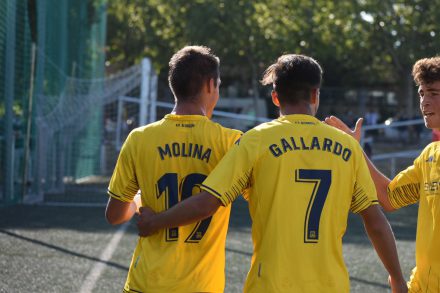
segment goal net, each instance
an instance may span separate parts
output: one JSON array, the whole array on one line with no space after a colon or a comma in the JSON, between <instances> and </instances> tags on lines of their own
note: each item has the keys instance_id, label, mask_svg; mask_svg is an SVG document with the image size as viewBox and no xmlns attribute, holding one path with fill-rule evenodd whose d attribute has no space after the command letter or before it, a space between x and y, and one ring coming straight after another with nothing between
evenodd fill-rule
<instances>
[{"instance_id":1,"label":"goal net","mask_svg":"<svg viewBox=\"0 0 440 293\"><path fill-rule=\"evenodd\" d=\"M149 60L145 59L142 63L131 67L109 77L94 79L85 79L63 76L65 86L59 95L41 95L36 97L36 116L35 120L36 134L32 147L33 154L30 162L28 180L32 183L26 201L32 201L43 200L47 202L57 202L61 201L76 202L101 202L106 199L104 186L107 182L116 162L119 150L128 133L134 128L148 122L146 113L151 105L151 100L155 99L157 78ZM87 185L87 189L81 188L81 184Z\"/></svg>"}]
</instances>

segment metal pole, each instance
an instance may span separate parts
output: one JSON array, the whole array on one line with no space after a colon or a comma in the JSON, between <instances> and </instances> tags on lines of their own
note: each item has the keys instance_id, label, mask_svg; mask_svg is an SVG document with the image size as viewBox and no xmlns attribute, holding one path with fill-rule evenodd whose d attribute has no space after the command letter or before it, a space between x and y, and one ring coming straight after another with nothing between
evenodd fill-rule
<instances>
[{"instance_id":1,"label":"metal pole","mask_svg":"<svg viewBox=\"0 0 440 293\"><path fill-rule=\"evenodd\" d=\"M396 159L397 158L393 157L391 159L391 174L390 178L393 178L395 176L396 172Z\"/></svg>"},{"instance_id":2,"label":"metal pole","mask_svg":"<svg viewBox=\"0 0 440 293\"><path fill-rule=\"evenodd\" d=\"M5 121L4 125L5 133L5 162L4 167L5 173L4 198L5 202L11 202L14 198L14 183L13 185L14 177L14 145L15 139L13 125L13 110L14 88L15 64L16 25L16 0L7 0L7 20L6 43L5 66Z\"/></svg>"},{"instance_id":3,"label":"metal pole","mask_svg":"<svg viewBox=\"0 0 440 293\"><path fill-rule=\"evenodd\" d=\"M152 71L151 85L150 104L150 108L149 123L152 123L156 121L157 117L157 86L158 78L157 73L156 75L154 71Z\"/></svg>"},{"instance_id":4,"label":"metal pole","mask_svg":"<svg viewBox=\"0 0 440 293\"><path fill-rule=\"evenodd\" d=\"M139 125L140 126L146 125L147 123L147 118L148 108L149 100L148 102L150 91L150 81L149 83L151 68L151 63L149 59L148 58L144 58L143 60L142 58L141 69L141 85L140 102Z\"/></svg>"},{"instance_id":5,"label":"metal pole","mask_svg":"<svg viewBox=\"0 0 440 293\"><path fill-rule=\"evenodd\" d=\"M29 164L28 163L30 155L30 140L31 130L32 118L33 110L32 112L33 104L33 94L34 76L35 64L36 44L32 42L31 57L31 66L30 83L29 92L28 107L27 124L25 142L24 149L25 147L25 153L24 166L23 177L22 196L23 199L27 192L27 182L28 168Z\"/></svg>"},{"instance_id":6,"label":"metal pole","mask_svg":"<svg viewBox=\"0 0 440 293\"><path fill-rule=\"evenodd\" d=\"M37 42L37 53L35 83L35 95L36 101L35 105L36 117L41 116L42 114L41 103L38 103L44 91L45 56L46 28L46 1L38 1L36 12L38 16L37 21L37 29L38 33ZM35 183L32 188L32 191L36 193L38 197L43 196L44 190L44 183L46 176L45 171L47 162L46 141L44 140L46 128L43 126L41 120L36 119L36 126L37 133L36 137L35 163L33 168L34 174L34 181Z\"/></svg>"},{"instance_id":7,"label":"metal pole","mask_svg":"<svg viewBox=\"0 0 440 293\"><path fill-rule=\"evenodd\" d=\"M116 129L115 146L116 150L120 150L122 145L121 141L122 121L123 101L122 96L118 98L117 117Z\"/></svg>"}]
</instances>

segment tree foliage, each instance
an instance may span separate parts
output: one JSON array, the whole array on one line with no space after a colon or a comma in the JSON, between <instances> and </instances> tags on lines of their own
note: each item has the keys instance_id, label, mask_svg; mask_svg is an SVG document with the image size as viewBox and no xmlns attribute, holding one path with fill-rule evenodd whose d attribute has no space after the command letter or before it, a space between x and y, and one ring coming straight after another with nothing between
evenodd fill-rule
<instances>
[{"instance_id":1,"label":"tree foliage","mask_svg":"<svg viewBox=\"0 0 440 293\"><path fill-rule=\"evenodd\" d=\"M108 14L108 59L111 64L126 66L146 56L151 57L157 69L163 73L172 54L186 44L202 44L210 47L222 58L222 78L228 83L236 82L248 89L254 89L265 67L282 53L299 53L311 55L324 66L326 86L389 86L405 90L409 89L411 65L419 58L433 56L439 53L440 41L437 21L440 17L440 9L431 9L440 4L440 0L342 0L338 1L316 0L307 1L296 0L119 0L109 1Z\"/></svg>"}]
</instances>

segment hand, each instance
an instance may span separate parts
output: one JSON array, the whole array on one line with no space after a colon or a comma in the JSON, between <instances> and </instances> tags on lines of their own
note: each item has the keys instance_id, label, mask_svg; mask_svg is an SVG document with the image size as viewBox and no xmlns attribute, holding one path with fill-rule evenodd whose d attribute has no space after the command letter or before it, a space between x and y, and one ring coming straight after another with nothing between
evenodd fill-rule
<instances>
[{"instance_id":1,"label":"hand","mask_svg":"<svg viewBox=\"0 0 440 293\"><path fill-rule=\"evenodd\" d=\"M139 211L140 213L137 223L138 233L139 236L144 237L149 236L155 233L156 232L153 228L151 224L151 220L155 215L156 214L153 210L148 207L140 207Z\"/></svg>"},{"instance_id":2,"label":"hand","mask_svg":"<svg viewBox=\"0 0 440 293\"><path fill-rule=\"evenodd\" d=\"M403 280L399 281L395 281L390 275L388 278L388 281L392 291L392 293L407 293L408 291L407 285L405 281Z\"/></svg>"},{"instance_id":3,"label":"hand","mask_svg":"<svg viewBox=\"0 0 440 293\"><path fill-rule=\"evenodd\" d=\"M350 135L354 138L359 142L360 142L361 136L361 131L363 120L363 118L359 118L356 123L355 128L356 129L352 130L343 122L338 118L335 116L325 117L325 123L338 129Z\"/></svg>"}]
</instances>

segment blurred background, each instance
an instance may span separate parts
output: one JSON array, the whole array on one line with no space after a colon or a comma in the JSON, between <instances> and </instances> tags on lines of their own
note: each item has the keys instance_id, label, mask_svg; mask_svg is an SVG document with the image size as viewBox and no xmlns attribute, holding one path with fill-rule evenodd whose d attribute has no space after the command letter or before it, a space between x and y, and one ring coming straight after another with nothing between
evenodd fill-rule
<instances>
[{"instance_id":1,"label":"blurred background","mask_svg":"<svg viewBox=\"0 0 440 293\"><path fill-rule=\"evenodd\" d=\"M7 205L18 203L78 203L102 205L106 200L105 189L124 139L133 128L162 118L172 108L173 98L167 84L168 61L174 52L186 45L208 45L221 59L221 98L213 119L227 126L246 130L261 122L274 118L278 114L270 99L270 89L259 84L264 69L283 53L296 53L310 55L320 62L324 70L324 81L321 93L320 120L328 115L336 115L352 126L358 117L365 117L364 149L389 177L410 164L423 147L433 139L431 131L425 128L419 114L417 90L411 75L412 66L417 59L438 55L440 46L438 22L440 10L432 9L440 0L375 1L371 0L310 1L292 0L124 0L56 0L3 0L0 6L0 204Z\"/></svg>"}]
</instances>

